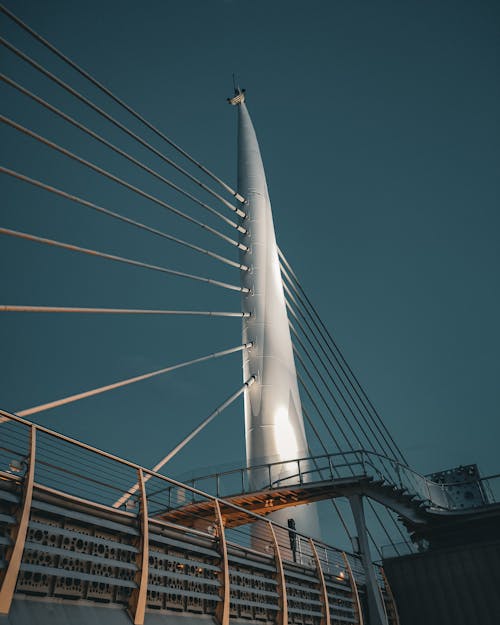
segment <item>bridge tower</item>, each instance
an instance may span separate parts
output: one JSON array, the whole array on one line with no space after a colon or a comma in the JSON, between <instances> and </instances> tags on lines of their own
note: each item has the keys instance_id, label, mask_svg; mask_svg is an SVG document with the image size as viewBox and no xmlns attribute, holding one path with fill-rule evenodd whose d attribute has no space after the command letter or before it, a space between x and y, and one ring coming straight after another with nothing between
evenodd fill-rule
<instances>
[{"instance_id":1,"label":"bridge tower","mask_svg":"<svg viewBox=\"0 0 500 625\"><path fill-rule=\"evenodd\" d=\"M242 264L250 268L241 274L241 284L250 291L242 294L242 310L251 314L243 320L243 343L253 342L253 347L243 353L243 377L246 381L255 375L255 383L245 391L244 401L245 407L246 458L248 467L271 462L281 463L272 478L282 480L297 473L297 463L285 461L310 456L305 430L281 275L271 206L261 154L255 131L245 103L245 92L238 88L229 102L238 108L238 192L246 199L244 227L246 231L240 234ZM367 594L371 625L384 625L386 619L371 559L361 497L353 497L350 501L356 523L361 554L367 578ZM313 503L288 510L276 511L270 515L274 520L286 526L292 514L296 529L312 536L320 536L317 510ZM269 482L267 469L251 471L251 486L257 490Z\"/></svg>"},{"instance_id":2,"label":"bridge tower","mask_svg":"<svg viewBox=\"0 0 500 625\"><path fill-rule=\"evenodd\" d=\"M253 375L257 380L245 393L244 402L245 408L246 454L247 467L268 462L279 462L309 456L309 451L304 426L292 345L282 283L271 207L263 164L255 131L245 103L245 93L238 88L229 102L238 108L238 191L246 199L245 210L247 215L243 223L246 232L241 234L241 241L247 249L241 251L241 263L249 267L248 271L241 273L241 283L251 291L242 295L242 310L250 313L250 317L243 318L243 342L253 342L253 347L243 353L243 377L246 381ZM293 513L283 510L270 516L285 525L292 516L298 530L314 536L320 535L317 512L314 504L294 508ZM297 472L297 464L284 462L276 471L275 479L282 479ZM251 473L252 486L259 489L269 477L256 470Z\"/></svg>"}]
</instances>

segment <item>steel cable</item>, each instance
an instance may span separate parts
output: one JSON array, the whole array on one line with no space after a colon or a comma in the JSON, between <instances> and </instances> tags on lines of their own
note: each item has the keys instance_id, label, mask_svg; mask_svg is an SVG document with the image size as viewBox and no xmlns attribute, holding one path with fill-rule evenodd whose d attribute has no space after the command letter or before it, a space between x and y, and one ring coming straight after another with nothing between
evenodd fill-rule
<instances>
[{"instance_id":1,"label":"steel cable","mask_svg":"<svg viewBox=\"0 0 500 625\"><path fill-rule=\"evenodd\" d=\"M0 227L0 234L33 241L48 245L82 253L93 256L152 270L179 277L190 279L235 291L244 292L250 292L247 288L229 284L201 276L150 264L135 260L69 244L22 232Z\"/></svg>"},{"instance_id":2,"label":"steel cable","mask_svg":"<svg viewBox=\"0 0 500 625\"><path fill-rule=\"evenodd\" d=\"M57 188L5 167L0 166L0 172L32 185L79 204L123 222L156 235L162 238L169 240L194 251L207 255L226 264L237 268L243 271L247 271L248 267L240 263L231 260L223 256L174 236L122 215L111 210Z\"/></svg>"},{"instance_id":3,"label":"steel cable","mask_svg":"<svg viewBox=\"0 0 500 625\"><path fill-rule=\"evenodd\" d=\"M354 451L354 448L350 442L348 437L329 406L300 355L295 346L293 346L294 352L297 357L299 362L311 381L316 391L321 398L331 416L347 444L350 451ZM361 448L363 447L362 443L335 399L332 394L332 398L352 431L357 442ZM311 394L304 382L302 378L298 376L298 378L316 409L316 411L321 417L324 424L325 422L317 405L313 402ZM404 541L408 543L408 538L403 534L401 529L395 520L390 517ZM331 428L326 428L339 449L340 453L342 452L337 442L330 429ZM320 375L319 372L313 362L313 366L317 374ZM370 507L373 507L370 501L369 503ZM292 325L290 324L291 328L295 332ZM374 510L375 515L378 514ZM329 390L327 386L325 387ZM395 549L397 548L393 545Z\"/></svg>"},{"instance_id":4,"label":"steel cable","mask_svg":"<svg viewBox=\"0 0 500 625\"><path fill-rule=\"evenodd\" d=\"M239 216L244 218L247 214L239 208L234 206L224 198L186 170L165 155L135 133L130 130L124 125L70 86L13 45L5 39L0 36L0 42L7 48L17 56L29 64L89 107L149 150L210 194L215 197ZM244 199L239 196L238 198L241 202Z\"/></svg>"},{"instance_id":5,"label":"steel cable","mask_svg":"<svg viewBox=\"0 0 500 625\"><path fill-rule=\"evenodd\" d=\"M225 235L216 229L190 216L153 195L148 193L106 170L68 150L9 118L0 114L0 121L20 132L55 150L101 175L154 203L161 206L169 211L209 232L236 247L245 251L249 251L247 247L241 243Z\"/></svg>"},{"instance_id":6,"label":"steel cable","mask_svg":"<svg viewBox=\"0 0 500 625\"><path fill-rule=\"evenodd\" d=\"M20 92L60 117L72 125L140 168L191 200L217 217L233 228L244 234L246 229L207 204L183 189L150 167L146 165L131 155L75 119L5 75L0 73L0 78L5 82Z\"/></svg>"},{"instance_id":7,"label":"steel cable","mask_svg":"<svg viewBox=\"0 0 500 625\"><path fill-rule=\"evenodd\" d=\"M255 382L255 376L251 376L243 385L212 412L181 441L162 458L152 469L153 472L157 472L166 464L208 425L212 421L222 412L228 407L244 392ZM137 483L132 487L119 499L112 505L116 508L119 507L129 499L139 488L139 484ZM144 478L145 482L149 480L151 476L149 475Z\"/></svg>"},{"instance_id":8,"label":"steel cable","mask_svg":"<svg viewBox=\"0 0 500 625\"><path fill-rule=\"evenodd\" d=\"M354 392L361 402L370 417L378 429L382 427L392 443L397 453L405 464L406 460L401 450L395 441L383 420L370 400L356 376L343 355L340 349L305 292L293 270L281 250L278 250L279 256L290 272L293 278L293 282L284 270L284 274L299 297L298 288L312 311L303 303L303 306L332 355L338 364ZM294 282L296 283L297 287L295 287ZM372 412L367 408L370 407ZM320 324L321 328L317 325Z\"/></svg>"},{"instance_id":9,"label":"steel cable","mask_svg":"<svg viewBox=\"0 0 500 625\"><path fill-rule=\"evenodd\" d=\"M330 501L341 522L344 530L352 545L352 536L347 524L341 511L334 498L333 497ZM325 454L329 453L324 443L315 427L313 422L306 410L302 406L302 411L308 423L313 431ZM367 533L380 558L382 556L381 552L368 527L367 529ZM396 547L389 535L388 538L395 550ZM310 448L308 453L312 456ZM316 469L318 464L315 461Z\"/></svg>"},{"instance_id":10,"label":"steel cable","mask_svg":"<svg viewBox=\"0 0 500 625\"><path fill-rule=\"evenodd\" d=\"M175 315L198 316L221 317L233 317L240 318L249 317L251 313L245 312L230 312L179 310L132 309L102 308L61 307L39 306L13 305L4 305L0 304L0 312L48 313L71 313L94 314L135 314L158 315Z\"/></svg>"},{"instance_id":11,"label":"steel cable","mask_svg":"<svg viewBox=\"0 0 500 625\"><path fill-rule=\"evenodd\" d=\"M368 427L370 431L377 441L384 453L389 452L389 456L394 455L395 460L400 455L397 447L391 446L384 433L365 407L367 414L375 425L378 431L386 445L388 449L384 449L384 445L380 441L371 424L350 391L335 365L329 357L323 346L324 341L321 341L316 330L312 328L302 310L307 310L304 306L303 302L297 301L284 281L283 285L286 292L289 297L295 305L298 313L307 326L309 333L304 330L295 312L289 302L287 302L288 309L292 312L303 334L307 339L334 385L338 388L328 368L315 348L311 340L311 336L314 338L339 380L351 400L353 405L359 412L360 416ZM352 410L349 403L339 388L338 390L352 414Z\"/></svg>"},{"instance_id":12,"label":"steel cable","mask_svg":"<svg viewBox=\"0 0 500 625\"><path fill-rule=\"evenodd\" d=\"M313 351L332 382L339 395L348 409L373 451L377 450L370 438L361 424L358 418L345 398L336 382L330 374L328 370L311 341L309 337L303 330L298 319L295 317L299 328L302 332L311 346ZM351 430L355 436L358 443L361 447L364 447L343 410L342 410L325 379L317 367L312 357L302 341L295 327L290 322L290 326L294 335L302 349L306 354L312 365L329 394L336 404L346 422L348 423ZM386 450L381 446L382 453L386 453ZM288 305L288 310L292 309ZM372 430L370 431L374 434Z\"/></svg>"},{"instance_id":13,"label":"steel cable","mask_svg":"<svg viewBox=\"0 0 500 625\"><path fill-rule=\"evenodd\" d=\"M250 348L253 343L245 343L245 344L180 363L144 374L123 380L104 386L80 393L47 403L26 409L16 411L15 414L20 417L24 417L77 401L144 380L192 365L235 353ZM0 422L8 420L6 417L1 417Z\"/></svg>"}]
</instances>

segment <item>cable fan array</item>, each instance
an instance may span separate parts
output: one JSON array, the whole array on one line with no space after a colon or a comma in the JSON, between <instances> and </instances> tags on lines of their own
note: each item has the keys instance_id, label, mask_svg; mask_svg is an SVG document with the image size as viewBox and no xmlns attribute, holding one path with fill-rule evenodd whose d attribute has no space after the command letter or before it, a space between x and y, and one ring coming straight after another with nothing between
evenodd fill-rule
<instances>
[{"instance_id":1,"label":"cable fan array","mask_svg":"<svg viewBox=\"0 0 500 625\"><path fill-rule=\"evenodd\" d=\"M69 162L121 192L125 207L137 200L168 215L172 227L187 233L198 231L209 243L201 245L180 235L127 215L126 211L101 202L7 165L0 165L0 172L17 183L118 222L213 263L225 271L247 272L249 267L228 256L227 251L248 250L239 237L245 233L245 198L124 101L6 8L0 6L2 14L66 69L59 75L2 36L1 42L21 74L31 77L34 87L23 84L19 78L1 74L4 87L66 126L110 155L109 161L125 168L126 173L103 164L65 143L49 137L46 130L35 129L7 115L0 115L3 125L21 138ZM282 276L302 394L303 411L312 440L324 452L366 449L405 462L403 455L307 296L290 264L280 251ZM2 226L1 235L183 280L200 283L232 293L246 293L248 289L239 285L239 278L229 281L104 250L80 245L35 233ZM58 306L51 303L26 302L0 304L0 313L41 313L164 316L239 318L250 314L238 311L66 305ZM251 343L240 343L141 374L128 377L18 410L20 416L33 415L200 363L221 358L253 348ZM153 469L158 471L221 412L234 403L253 382L252 378L241 385L177 444ZM399 550L387 528L393 525L403 541L409 540L391 513L370 502L372 513L390 543ZM72 84L67 75L84 81L95 94L122 113L114 113ZM123 505L137 489L124 479L123 488L117 488L115 505ZM349 523L337 500L332 500L333 507L348 537L352 539ZM68 110L64 110L49 100L56 97L65 102ZM380 555L380 550L372 532L372 543ZM192 174L188 167L194 167L200 174ZM167 192L178 199L165 199ZM132 152L134 145L142 156ZM115 197L114 193L106 193L107 198ZM132 129L132 121L141 130ZM45 89L43 96L35 89Z\"/></svg>"}]
</instances>

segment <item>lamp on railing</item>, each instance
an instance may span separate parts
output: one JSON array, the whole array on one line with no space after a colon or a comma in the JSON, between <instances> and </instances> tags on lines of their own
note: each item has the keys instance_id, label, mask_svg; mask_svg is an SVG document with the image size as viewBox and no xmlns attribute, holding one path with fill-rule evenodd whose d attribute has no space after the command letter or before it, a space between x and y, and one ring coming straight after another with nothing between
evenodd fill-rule
<instances>
[{"instance_id":1,"label":"lamp on railing","mask_svg":"<svg viewBox=\"0 0 500 625\"><path fill-rule=\"evenodd\" d=\"M28 464L27 462L27 458L20 460L15 459L11 459L9 463L9 471L12 473L18 473L25 472L27 468Z\"/></svg>"}]
</instances>

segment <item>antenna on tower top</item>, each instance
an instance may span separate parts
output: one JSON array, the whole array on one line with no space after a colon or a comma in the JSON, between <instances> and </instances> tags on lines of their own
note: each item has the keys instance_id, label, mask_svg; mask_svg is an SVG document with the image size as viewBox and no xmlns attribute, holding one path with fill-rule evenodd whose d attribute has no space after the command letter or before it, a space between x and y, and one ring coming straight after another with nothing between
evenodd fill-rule
<instances>
[{"instance_id":1,"label":"antenna on tower top","mask_svg":"<svg viewBox=\"0 0 500 625\"><path fill-rule=\"evenodd\" d=\"M227 98L227 100L230 104L235 105L239 104L245 101L245 89L241 89L237 81L237 75L233 72L232 76L234 92L234 96L231 98Z\"/></svg>"}]
</instances>

